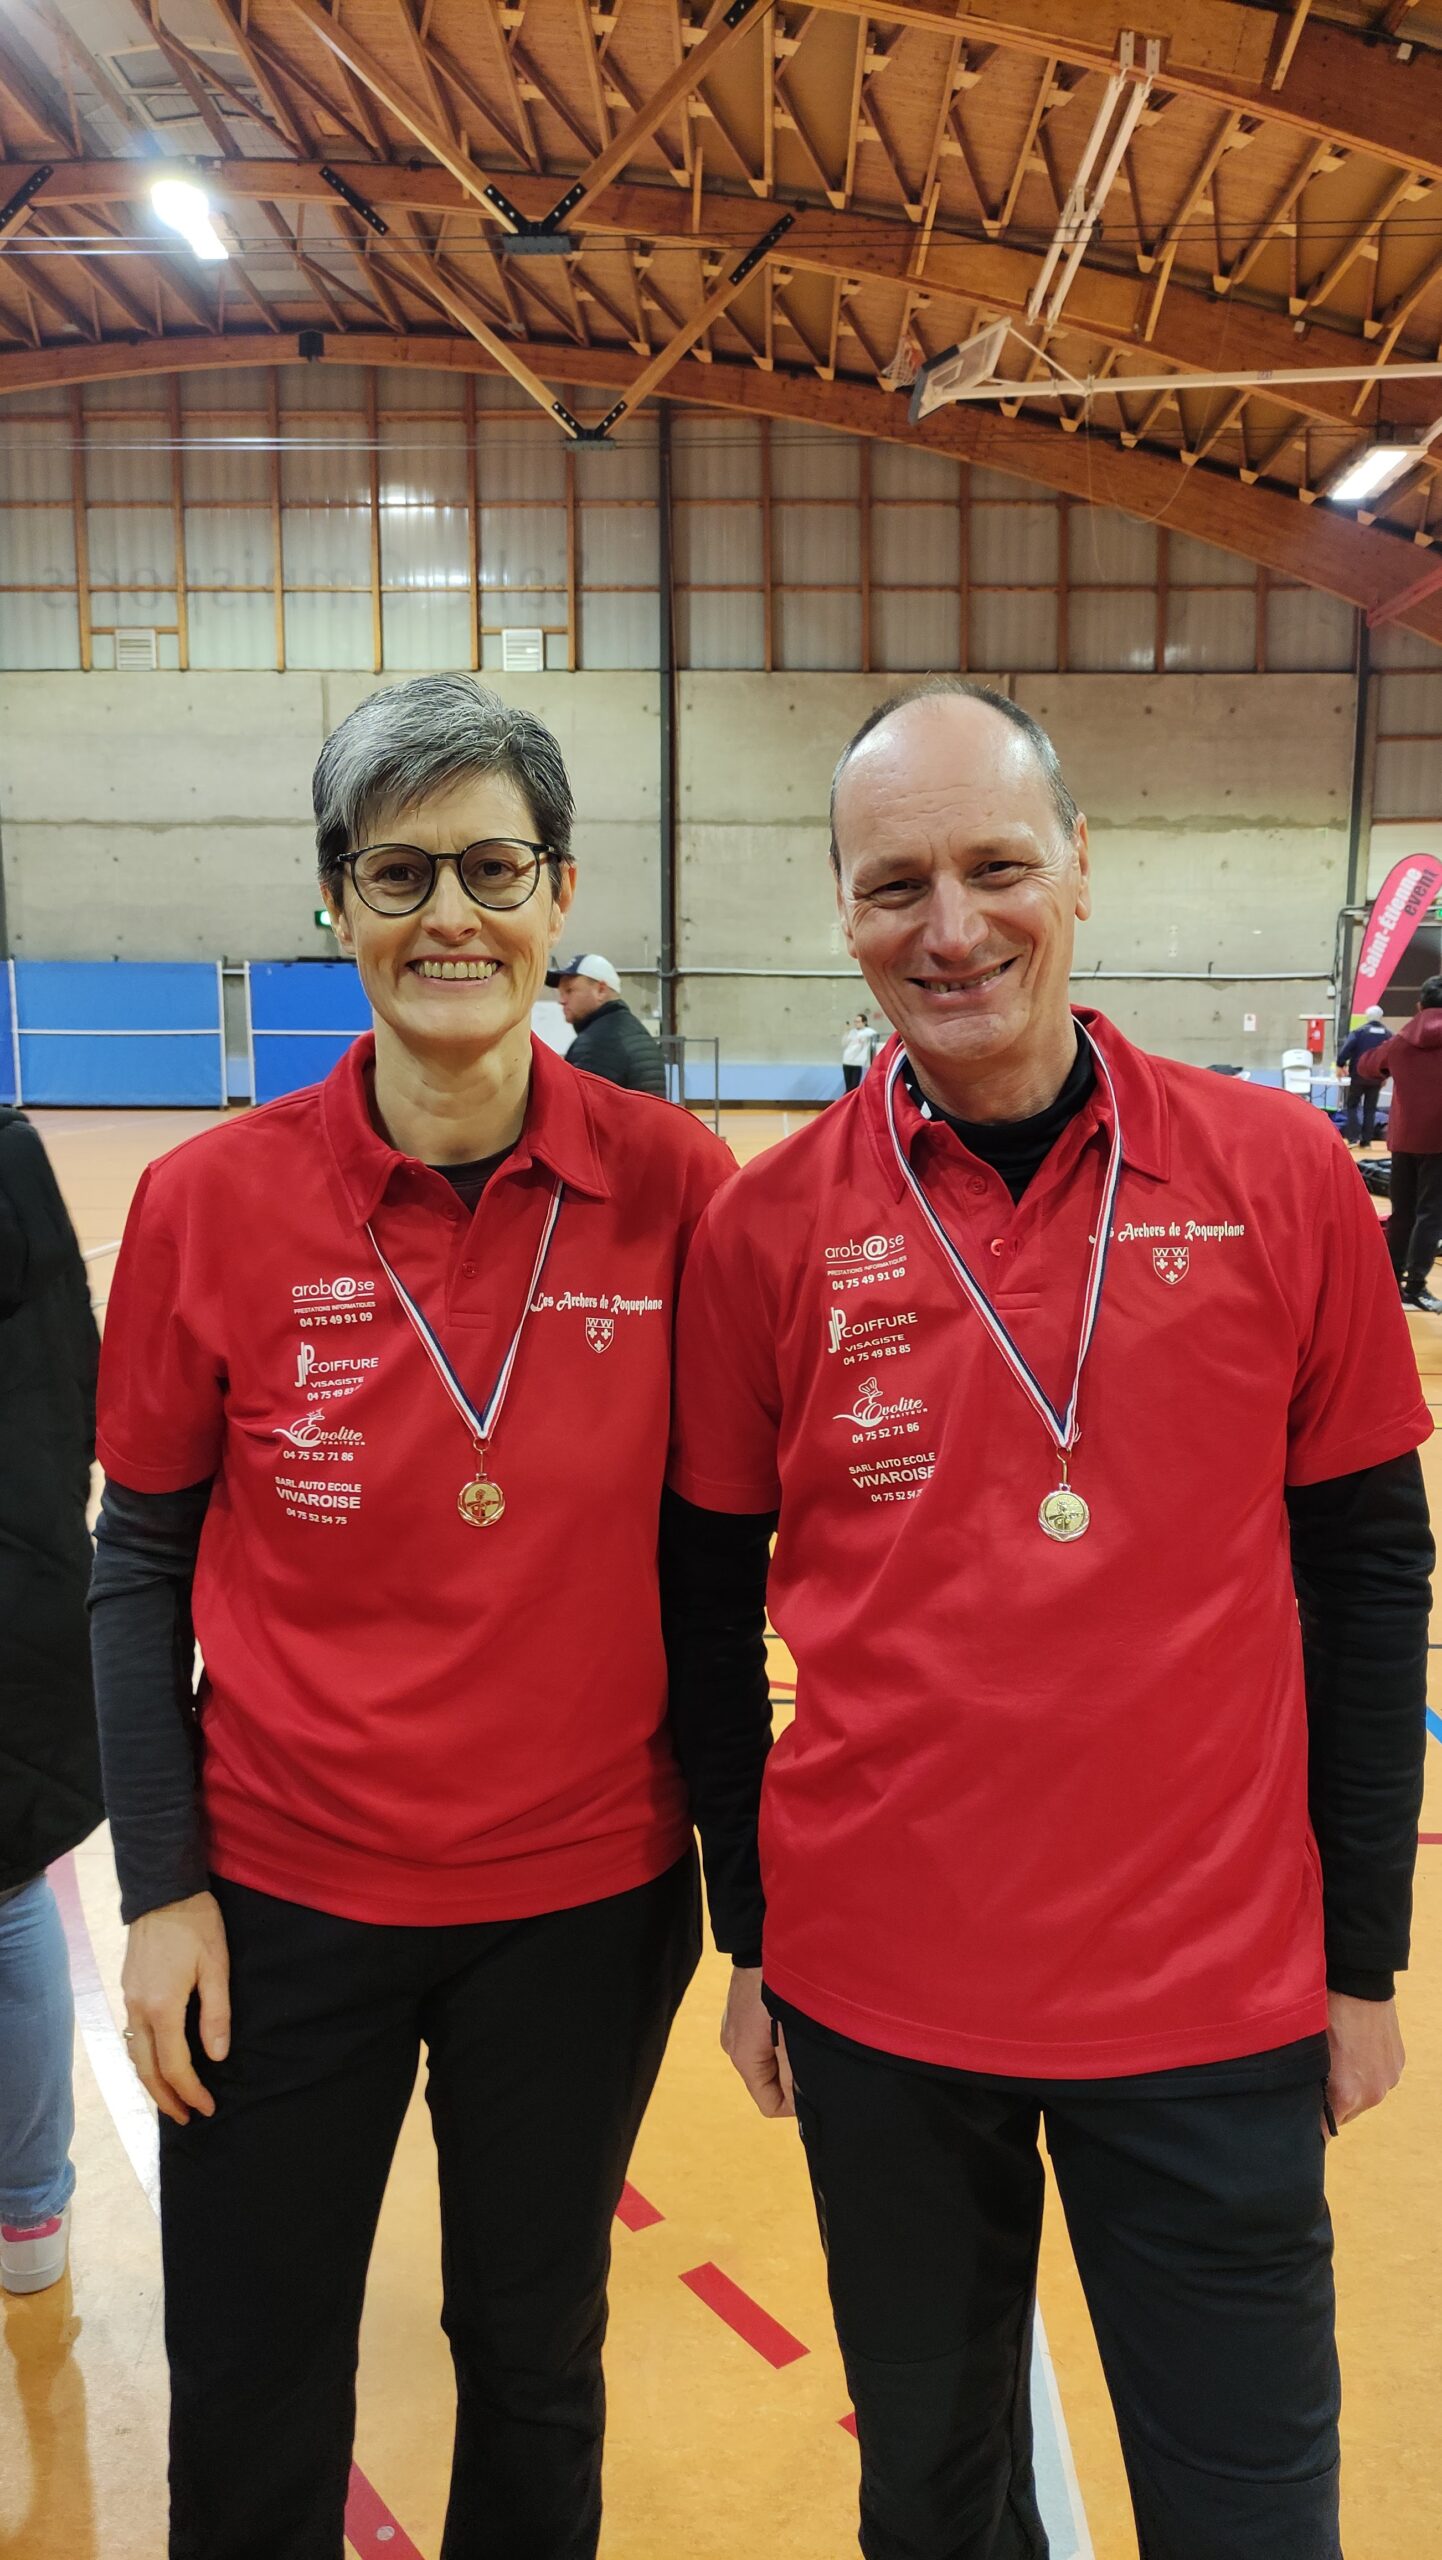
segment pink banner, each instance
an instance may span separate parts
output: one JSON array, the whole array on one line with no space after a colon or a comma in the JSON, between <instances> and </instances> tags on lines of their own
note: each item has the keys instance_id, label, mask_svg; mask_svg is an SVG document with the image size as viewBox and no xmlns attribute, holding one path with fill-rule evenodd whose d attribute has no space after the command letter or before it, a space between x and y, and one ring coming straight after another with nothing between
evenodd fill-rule
<instances>
[{"instance_id":1,"label":"pink banner","mask_svg":"<svg viewBox=\"0 0 1442 2560\"><path fill-rule=\"evenodd\" d=\"M1351 1023L1354 1028L1371 1004L1379 1002L1417 928L1442 886L1442 857L1418 853L1396 863L1375 899L1365 931L1352 998Z\"/></svg>"}]
</instances>

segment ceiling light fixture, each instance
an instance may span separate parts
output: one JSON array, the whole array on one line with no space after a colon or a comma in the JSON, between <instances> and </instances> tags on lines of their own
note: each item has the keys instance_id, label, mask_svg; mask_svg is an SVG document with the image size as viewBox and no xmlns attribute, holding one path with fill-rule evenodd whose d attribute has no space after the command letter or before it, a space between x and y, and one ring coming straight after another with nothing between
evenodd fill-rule
<instances>
[{"instance_id":1,"label":"ceiling light fixture","mask_svg":"<svg viewBox=\"0 0 1442 2560\"><path fill-rule=\"evenodd\" d=\"M225 261L230 253L214 226L209 202L203 190L190 180L167 177L158 180L151 189L150 200L157 217L185 240L198 260L212 262Z\"/></svg>"},{"instance_id":2,"label":"ceiling light fixture","mask_svg":"<svg viewBox=\"0 0 1442 2560\"><path fill-rule=\"evenodd\" d=\"M1331 503L1344 505L1355 505L1378 494L1420 458L1427 447L1415 441L1385 440L1374 444L1354 458L1326 493Z\"/></svg>"}]
</instances>

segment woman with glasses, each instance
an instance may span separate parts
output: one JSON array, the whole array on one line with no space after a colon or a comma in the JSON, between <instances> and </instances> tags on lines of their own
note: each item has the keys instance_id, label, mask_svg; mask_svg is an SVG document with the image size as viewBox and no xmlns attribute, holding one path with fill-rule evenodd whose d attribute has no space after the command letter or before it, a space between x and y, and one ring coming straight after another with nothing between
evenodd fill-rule
<instances>
[{"instance_id":1,"label":"woman with glasses","mask_svg":"<svg viewBox=\"0 0 1442 2560\"><path fill-rule=\"evenodd\" d=\"M668 1741L655 1557L676 1285L691 1228L731 1158L684 1112L577 1075L530 1037L530 1014L573 892L570 788L554 737L465 677L430 676L372 695L326 741L313 780L322 889L375 1018L325 1082L194 1138L151 1167L137 1192L107 1314L99 1441L106 1472L92 1617L109 1809L129 1937L124 1976L131 2058L160 2110L174 2560L341 2560L365 2274L386 2178L423 2049L440 2184L444 2313L459 2397L444 2560L590 2560L598 2542L608 2235L636 2130L699 1945L687 1807Z\"/></svg>"}]
</instances>

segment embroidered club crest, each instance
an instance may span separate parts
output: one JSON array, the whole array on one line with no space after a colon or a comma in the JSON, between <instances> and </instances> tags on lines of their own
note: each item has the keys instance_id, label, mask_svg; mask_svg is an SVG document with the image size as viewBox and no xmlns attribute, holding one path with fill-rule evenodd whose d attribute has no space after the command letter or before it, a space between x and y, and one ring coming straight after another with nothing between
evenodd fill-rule
<instances>
[{"instance_id":1,"label":"embroidered club crest","mask_svg":"<svg viewBox=\"0 0 1442 2560\"><path fill-rule=\"evenodd\" d=\"M614 1335L614 1319L608 1316L590 1316L586 1322L586 1339L592 1350L598 1354L604 1353L611 1345Z\"/></svg>"},{"instance_id":2,"label":"embroidered club crest","mask_svg":"<svg viewBox=\"0 0 1442 2560\"><path fill-rule=\"evenodd\" d=\"M1154 1247L1152 1257L1155 1272L1164 1283L1174 1286L1180 1283L1187 1274L1189 1266L1189 1248L1182 1246Z\"/></svg>"}]
</instances>

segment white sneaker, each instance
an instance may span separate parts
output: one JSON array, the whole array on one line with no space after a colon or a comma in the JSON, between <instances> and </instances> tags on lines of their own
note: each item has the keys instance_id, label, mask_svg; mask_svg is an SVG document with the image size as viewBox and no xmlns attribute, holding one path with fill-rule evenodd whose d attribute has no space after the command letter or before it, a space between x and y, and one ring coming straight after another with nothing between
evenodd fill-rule
<instances>
[{"instance_id":1,"label":"white sneaker","mask_svg":"<svg viewBox=\"0 0 1442 2560\"><path fill-rule=\"evenodd\" d=\"M24 2226L0 2223L0 2287L12 2294L34 2294L56 2284L66 2272L71 2208L67 2205L62 2212L36 2225Z\"/></svg>"}]
</instances>

